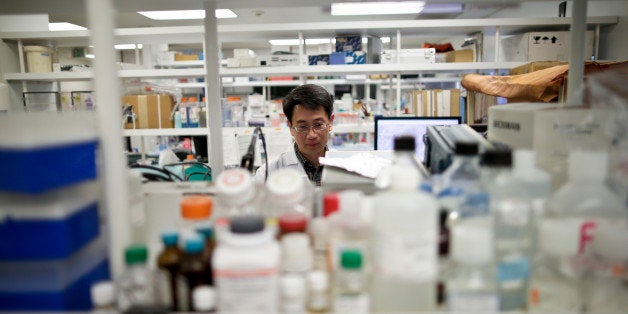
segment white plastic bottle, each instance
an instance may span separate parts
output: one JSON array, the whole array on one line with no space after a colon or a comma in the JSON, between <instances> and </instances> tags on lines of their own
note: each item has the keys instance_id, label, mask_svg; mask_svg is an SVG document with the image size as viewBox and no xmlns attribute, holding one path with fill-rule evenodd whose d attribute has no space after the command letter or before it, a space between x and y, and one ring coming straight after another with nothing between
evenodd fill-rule
<instances>
[{"instance_id":1,"label":"white plastic bottle","mask_svg":"<svg viewBox=\"0 0 628 314\"><path fill-rule=\"evenodd\" d=\"M599 272L604 272L604 267L598 267L599 261L593 250L595 240L602 241L594 236L599 228L614 234L622 234L626 229L626 211L624 205L606 185L608 162L607 152L574 151L569 155L568 181L549 199L545 217L542 219L539 230L539 239L542 256L534 271L534 284L532 293L536 295L538 300L534 305L534 310L545 311L567 310L572 311L584 311L588 310L602 312L607 304L597 304L603 308L593 309L590 303L594 287L587 286ZM606 243L613 248L605 251L626 251L626 243L610 241Z\"/></svg>"},{"instance_id":2,"label":"white plastic bottle","mask_svg":"<svg viewBox=\"0 0 628 314\"><path fill-rule=\"evenodd\" d=\"M303 276L295 274L286 274L281 277L280 285L281 283L281 313L286 314L306 314L306 294L305 279Z\"/></svg>"},{"instance_id":3,"label":"white plastic bottle","mask_svg":"<svg viewBox=\"0 0 628 314\"><path fill-rule=\"evenodd\" d=\"M480 218L473 218L452 227L451 232L451 248L452 268L450 277L447 281L447 307L449 311L461 313L499 313L499 302L495 282L495 265L493 259L493 234L490 219Z\"/></svg>"},{"instance_id":4,"label":"white plastic bottle","mask_svg":"<svg viewBox=\"0 0 628 314\"><path fill-rule=\"evenodd\" d=\"M390 169L391 185L388 190L375 195L374 205L372 253L374 261L373 270L373 281L371 293L373 311L380 312L401 312L434 311L436 306L437 252L438 217L438 205L434 197L419 190L420 175L416 168L412 166L411 160L415 145L414 137L400 137L395 139L395 151L398 158ZM407 151L407 155L399 154L398 151Z\"/></svg>"},{"instance_id":5,"label":"white plastic bottle","mask_svg":"<svg viewBox=\"0 0 628 314\"><path fill-rule=\"evenodd\" d=\"M510 150L500 149L485 152L483 157L482 178L483 183L488 189L490 202L490 210L494 218L493 230L494 234L495 256L497 267L497 284L500 308L501 311L526 310L530 269L530 257L532 253L533 225L531 203L521 185L513 178L511 170L512 162L512 154Z\"/></svg>"},{"instance_id":6,"label":"white plastic bottle","mask_svg":"<svg viewBox=\"0 0 628 314\"><path fill-rule=\"evenodd\" d=\"M206 313L216 313L216 294L215 289L211 286L203 285L195 288L192 293L193 307L195 312Z\"/></svg>"},{"instance_id":7,"label":"white plastic bottle","mask_svg":"<svg viewBox=\"0 0 628 314\"><path fill-rule=\"evenodd\" d=\"M217 209L217 214L216 218L220 218L229 217L246 214L257 214L258 210L253 202L256 196L256 190L250 172L241 168L235 168L223 171L218 177L215 185L220 203Z\"/></svg>"},{"instance_id":8,"label":"white plastic bottle","mask_svg":"<svg viewBox=\"0 0 628 314\"><path fill-rule=\"evenodd\" d=\"M308 290L307 310L312 313L325 313L329 311L331 307L331 302L329 292L329 274L323 270L314 270L308 274L307 282Z\"/></svg>"},{"instance_id":9,"label":"white plastic bottle","mask_svg":"<svg viewBox=\"0 0 628 314\"><path fill-rule=\"evenodd\" d=\"M281 247L282 261L281 265L283 274L294 274L305 278L312 269L313 263L313 255L308 235L304 233L290 233L283 236L281 240Z\"/></svg>"},{"instance_id":10,"label":"white plastic bottle","mask_svg":"<svg viewBox=\"0 0 628 314\"><path fill-rule=\"evenodd\" d=\"M244 215L231 218L230 232L226 233L214 252L212 261L214 269L214 282L217 290L219 311L227 313L245 312L274 313L279 312L279 293L280 249L271 232L264 229L264 219L260 216Z\"/></svg>"},{"instance_id":11,"label":"white plastic bottle","mask_svg":"<svg viewBox=\"0 0 628 314\"><path fill-rule=\"evenodd\" d=\"M266 189L267 191L265 203L264 214L268 217L272 217L276 218L286 213L298 213L306 215L308 218L312 216L312 209L305 206L307 198L311 192L311 185L306 183L305 178L299 174L297 170L290 168L286 168L270 173L266 182Z\"/></svg>"},{"instance_id":12,"label":"white plastic bottle","mask_svg":"<svg viewBox=\"0 0 628 314\"><path fill-rule=\"evenodd\" d=\"M366 275L363 268L363 254L358 250L347 249L342 251L340 255L340 265L335 275L334 298L333 305L335 314L347 313L364 314L370 312L370 300L369 295L366 290L368 282Z\"/></svg>"}]
</instances>

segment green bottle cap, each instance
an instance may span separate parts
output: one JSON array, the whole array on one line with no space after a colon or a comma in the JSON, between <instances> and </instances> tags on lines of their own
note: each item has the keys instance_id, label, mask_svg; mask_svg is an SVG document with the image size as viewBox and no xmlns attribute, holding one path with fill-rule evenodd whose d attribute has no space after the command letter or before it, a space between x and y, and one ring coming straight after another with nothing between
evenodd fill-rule
<instances>
[{"instance_id":1,"label":"green bottle cap","mask_svg":"<svg viewBox=\"0 0 628 314\"><path fill-rule=\"evenodd\" d=\"M133 245L129 247L125 250L125 260L127 265L131 265L141 263L145 263L147 259L148 251L147 253L147 248L146 246L142 244L137 244L139 245Z\"/></svg>"},{"instance_id":2,"label":"green bottle cap","mask_svg":"<svg viewBox=\"0 0 628 314\"><path fill-rule=\"evenodd\" d=\"M356 250L343 250L341 256L341 264L342 268L349 269L360 269L362 266L362 255L360 251Z\"/></svg>"}]
</instances>

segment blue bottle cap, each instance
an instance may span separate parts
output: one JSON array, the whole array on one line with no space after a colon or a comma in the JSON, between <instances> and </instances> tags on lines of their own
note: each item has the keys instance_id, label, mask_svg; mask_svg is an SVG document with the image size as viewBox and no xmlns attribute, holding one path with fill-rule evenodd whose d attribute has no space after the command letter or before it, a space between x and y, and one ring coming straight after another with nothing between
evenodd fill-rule
<instances>
[{"instance_id":1,"label":"blue bottle cap","mask_svg":"<svg viewBox=\"0 0 628 314\"><path fill-rule=\"evenodd\" d=\"M178 233L173 231L166 231L161 233L162 242L163 242L165 246L176 246L179 238Z\"/></svg>"},{"instance_id":2,"label":"blue bottle cap","mask_svg":"<svg viewBox=\"0 0 628 314\"><path fill-rule=\"evenodd\" d=\"M184 250L187 253L191 253L193 254L198 253L202 251L204 246L204 239L199 235L195 235L185 239Z\"/></svg>"}]
</instances>

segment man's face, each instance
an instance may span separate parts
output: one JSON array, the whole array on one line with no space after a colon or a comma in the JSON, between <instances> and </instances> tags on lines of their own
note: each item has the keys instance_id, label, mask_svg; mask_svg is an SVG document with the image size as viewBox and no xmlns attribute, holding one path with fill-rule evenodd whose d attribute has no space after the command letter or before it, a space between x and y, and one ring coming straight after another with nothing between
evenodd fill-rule
<instances>
[{"instance_id":1,"label":"man's face","mask_svg":"<svg viewBox=\"0 0 628 314\"><path fill-rule=\"evenodd\" d=\"M293 112L292 121L288 121L290 131L296 142L300 152L304 154L309 159L324 155L324 151L327 144L329 134L334 116L329 119L323 107L320 107L315 110L308 109L300 105L296 105ZM298 132L295 127L300 130L306 130L303 132Z\"/></svg>"}]
</instances>

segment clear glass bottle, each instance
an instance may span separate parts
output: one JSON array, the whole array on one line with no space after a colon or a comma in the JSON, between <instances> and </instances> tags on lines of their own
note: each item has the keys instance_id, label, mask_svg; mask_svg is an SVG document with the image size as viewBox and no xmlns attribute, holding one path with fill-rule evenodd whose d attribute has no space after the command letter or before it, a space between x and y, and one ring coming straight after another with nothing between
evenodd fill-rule
<instances>
[{"instance_id":1,"label":"clear glass bottle","mask_svg":"<svg viewBox=\"0 0 628 314\"><path fill-rule=\"evenodd\" d=\"M367 289L368 281L363 268L363 254L358 250L343 250L341 254L340 266L335 275L334 300L333 305L334 309L334 313L357 313L355 314L369 313L370 309L370 300L369 295L366 290Z\"/></svg>"},{"instance_id":2,"label":"clear glass bottle","mask_svg":"<svg viewBox=\"0 0 628 314\"><path fill-rule=\"evenodd\" d=\"M373 310L377 312L403 312L432 311L436 309L437 259L438 205L434 197L419 190L420 174L413 163L414 137L395 137L395 153L398 157L390 169L391 185L386 191L381 192L375 196L374 205L372 252L374 260L371 296Z\"/></svg>"},{"instance_id":3,"label":"clear glass bottle","mask_svg":"<svg viewBox=\"0 0 628 314\"><path fill-rule=\"evenodd\" d=\"M494 218L493 231L494 235L495 255L497 266L497 281L500 307L501 311L526 310L530 271L530 257L532 253L533 227L531 204L522 186L514 179L511 171L512 161L512 154L510 150L500 149L485 152L483 157L482 180L489 192L490 210Z\"/></svg>"},{"instance_id":4,"label":"clear glass bottle","mask_svg":"<svg viewBox=\"0 0 628 314\"><path fill-rule=\"evenodd\" d=\"M145 245L135 245L128 247L125 251L125 260L127 267L117 283L118 301L118 310L123 313L167 313L168 303L163 299L164 293L161 291L162 285L159 274L148 269L146 262L148 253Z\"/></svg>"}]
</instances>

